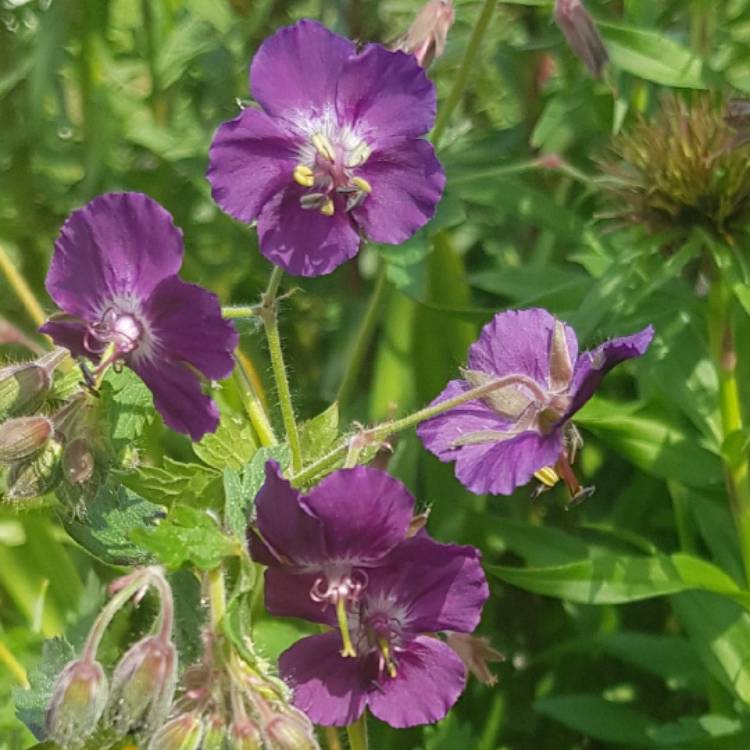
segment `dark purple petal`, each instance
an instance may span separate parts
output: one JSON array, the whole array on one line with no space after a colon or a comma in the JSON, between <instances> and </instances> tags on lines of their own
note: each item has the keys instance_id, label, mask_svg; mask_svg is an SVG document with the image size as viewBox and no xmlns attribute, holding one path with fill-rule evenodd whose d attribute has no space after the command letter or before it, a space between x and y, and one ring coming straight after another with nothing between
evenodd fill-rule
<instances>
[{"instance_id":1,"label":"dark purple petal","mask_svg":"<svg viewBox=\"0 0 750 750\"><path fill-rule=\"evenodd\" d=\"M366 564L378 561L406 537L414 508L414 499L404 485L384 472L366 467L357 467L352 469L341 469L331 474L310 491L305 498L306 505L322 522L325 530L326 546L329 559L351 561Z\"/></svg>"},{"instance_id":2,"label":"dark purple petal","mask_svg":"<svg viewBox=\"0 0 750 750\"><path fill-rule=\"evenodd\" d=\"M280 563L302 566L306 564L316 565L327 560L323 525L307 508L300 500L301 496L282 475L279 465L272 460L266 463L266 479L256 498L256 526L267 546L276 556Z\"/></svg>"},{"instance_id":3,"label":"dark purple petal","mask_svg":"<svg viewBox=\"0 0 750 750\"><path fill-rule=\"evenodd\" d=\"M198 377L186 364L162 359L153 360L144 358L130 363L132 367L152 392L155 406L167 426L176 431L189 435L193 441L197 441L207 433L214 432L219 424L219 411L213 400L203 393Z\"/></svg>"},{"instance_id":4,"label":"dark purple petal","mask_svg":"<svg viewBox=\"0 0 750 750\"><path fill-rule=\"evenodd\" d=\"M302 276L318 276L330 273L337 267L357 254L360 244L360 237L350 215L343 211L343 201L337 200L337 210L333 216L326 216L315 210L303 209L298 201L305 191L302 187L294 185L275 195L264 207L258 221L258 232L261 252L267 259L293 275Z\"/></svg>"},{"instance_id":5,"label":"dark purple petal","mask_svg":"<svg viewBox=\"0 0 750 750\"><path fill-rule=\"evenodd\" d=\"M482 330L479 340L470 347L468 361L471 369L502 376L510 374L524 374L547 389L550 370L550 350L556 319L541 307L522 310L499 313ZM578 351L577 341L574 330L565 324L566 339L571 363L576 363Z\"/></svg>"},{"instance_id":6,"label":"dark purple petal","mask_svg":"<svg viewBox=\"0 0 750 750\"><path fill-rule=\"evenodd\" d=\"M56 345L63 347L69 350L73 357L87 356L91 358L91 354L85 349L84 340L86 333L86 329L85 325L77 321L63 318L59 319L48 320L38 329L40 333L50 336Z\"/></svg>"},{"instance_id":7,"label":"dark purple petal","mask_svg":"<svg viewBox=\"0 0 750 750\"><path fill-rule=\"evenodd\" d=\"M239 336L233 324L222 317L221 307L217 296L200 286L184 282L175 275L159 283L141 311L155 342L156 356L189 363L210 379L218 380L228 377L234 366L233 353L239 341Z\"/></svg>"},{"instance_id":8,"label":"dark purple petal","mask_svg":"<svg viewBox=\"0 0 750 750\"><path fill-rule=\"evenodd\" d=\"M362 53L350 59L345 65L338 84L336 101L339 121L354 124L370 143L376 147L395 137L416 137L426 133L433 127L436 111L436 94L434 86L414 57L403 52L390 51L380 45L370 43Z\"/></svg>"},{"instance_id":9,"label":"dark purple petal","mask_svg":"<svg viewBox=\"0 0 750 750\"><path fill-rule=\"evenodd\" d=\"M642 356L648 349L654 335L654 330L651 325L631 336L616 338L605 342L592 351L585 352L580 356L575 369L571 389L573 399L565 418L569 418L574 414L591 398L604 376L618 364L628 359Z\"/></svg>"},{"instance_id":10,"label":"dark purple petal","mask_svg":"<svg viewBox=\"0 0 750 750\"><path fill-rule=\"evenodd\" d=\"M489 595L488 585L480 561L481 555L475 547L437 543L425 534L405 541L394 550L379 567L369 571L369 582L365 595L370 599L392 596L406 611L404 628L413 633L425 633L446 630L470 633L477 627L481 616L482 608Z\"/></svg>"},{"instance_id":11,"label":"dark purple petal","mask_svg":"<svg viewBox=\"0 0 750 750\"><path fill-rule=\"evenodd\" d=\"M445 175L430 143L420 139L408 139L384 151L378 151L357 171L357 175L370 183L372 190L360 207L353 212L357 221L372 241L393 244L398 244L407 240L433 217L445 185Z\"/></svg>"},{"instance_id":12,"label":"dark purple petal","mask_svg":"<svg viewBox=\"0 0 750 750\"><path fill-rule=\"evenodd\" d=\"M294 690L293 702L296 707L305 712L314 723L326 726L341 726L353 723L360 717L365 708L367 683L365 677L363 659L341 657L341 637L337 631L304 638L282 653L279 659L279 670L282 677Z\"/></svg>"},{"instance_id":13,"label":"dark purple petal","mask_svg":"<svg viewBox=\"0 0 750 750\"><path fill-rule=\"evenodd\" d=\"M337 622L335 607L330 604L325 605L312 599L310 593L319 575L295 572L291 572L284 568L270 567L265 571L265 603L267 611L274 616L289 617L294 617L335 627Z\"/></svg>"},{"instance_id":14,"label":"dark purple petal","mask_svg":"<svg viewBox=\"0 0 750 750\"><path fill-rule=\"evenodd\" d=\"M209 166L207 177L212 187L212 198L224 211L236 219L249 223L257 218L266 202L276 193L293 182L293 169L299 161L295 139L276 122L263 112L255 109L245 109L238 117L221 125L216 132L209 151Z\"/></svg>"},{"instance_id":15,"label":"dark purple petal","mask_svg":"<svg viewBox=\"0 0 750 750\"><path fill-rule=\"evenodd\" d=\"M92 322L98 321L110 301L119 297L146 298L161 280L176 273L181 265L183 253L182 233L174 224L171 215L154 200L140 193L111 193L96 198L80 209L73 212L64 225L59 236L46 280L47 291L62 310Z\"/></svg>"},{"instance_id":16,"label":"dark purple petal","mask_svg":"<svg viewBox=\"0 0 750 750\"><path fill-rule=\"evenodd\" d=\"M316 21L305 19L293 25L282 28L262 43L252 62L250 72L250 83L252 94L268 114L295 122L334 113L337 82L347 59L356 52L352 42L332 32Z\"/></svg>"},{"instance_id":17,"label":"dark purple petal","mask_svg":"<svg viewBox=\"0 0 750 750\"><path fill-rule=\"evenodd\" d=\"M459 698L465 686L466 674L464 664L451 648L437 639L421 636L410 642L405 651L397 653L397 674L395 678L383 681L368 694L368 703L373 715L396 728L403 728L436 722L443 718Z\"/></svg>"}]
</instances>

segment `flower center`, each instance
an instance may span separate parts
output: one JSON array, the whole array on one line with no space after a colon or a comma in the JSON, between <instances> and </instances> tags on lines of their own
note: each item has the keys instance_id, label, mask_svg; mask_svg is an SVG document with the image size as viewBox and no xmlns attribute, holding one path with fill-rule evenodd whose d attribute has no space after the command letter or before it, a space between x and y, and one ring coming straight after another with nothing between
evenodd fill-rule
<instances>
[{"instance_id":1,"label":"flower center","mask_svg":"<svg viewBox=\"0 0 750 750\"><path fill-rule=\"evenodd\" d=\"M104 312L98 322L88 326L84 342L86 349L91 353L100 354L111 346L115 355L118 359L136 350L142 342L145 332L144 327L133 313L123 311L114 306L110 306Z\"/></svg>"},{"instance_id":2,"label":"flower center","mask_svg":"<svg viewBox=\"0 0 750 750\"><path fill-rule=\"evenodd\" d=\"M348 213L359 206L372 191L372 187L367 180L355 174L356 169L364 164L372 153L369 145L361 138L348 129L337 129L325 122L313 129L308 141L300 150L300 162L294 169L293 176L294 182L309 190L299 198L303 209L316 210L327 217L335 214L337 202Z\"/></svg>"}]
</instances>

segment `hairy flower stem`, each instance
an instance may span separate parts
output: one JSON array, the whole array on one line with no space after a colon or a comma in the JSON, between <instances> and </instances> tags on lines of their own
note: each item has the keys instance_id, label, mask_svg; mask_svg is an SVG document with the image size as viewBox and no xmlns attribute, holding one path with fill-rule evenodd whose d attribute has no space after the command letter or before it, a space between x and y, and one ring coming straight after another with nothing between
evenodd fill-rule
<instances>
[{"instance_id":1,"label":"hairy flower stem","mask_svg":"<svg viewBox=\"0 0 750 750\"><path fill-rule=\"evenodd\" d=\"M257 305L239 305L237 306L226 306L222 307L222 316L226 319L232 320L235 319L243 319L252 318L258 316L260 312L260 307Z\"/></svg>"},{"instance_id":2,"label":"hairy flower stem","mask_svg":"<svg viewBox=\"0 0 750 750\"><path fill-rule=\"evenodd\" d=\"M722 429L722 457L728 494L738 532L746 582L750 585L750 473L746 448L733 442L743 434L743 419L736 370L736 355L731 320L732 294L722 279L718 277L713 281L708 302L709 340L719 379L719 392Z\"/></svg>"},{"instance_id":3,"label":"hairy flower stem","mask_svg":"<svg viewBox=\"0 0 750 750\"><path fill-rule=\"evenodd\" d=\"M362 443L380 444L392 435L415 426L421 422L441 414L465 403L482 398L492 392L513 385L537 386L526 377L517 375L509 375L478 386L452 398L427 407L394 421L381 424L361 432L358 437ZM304 485L324 475L346 457L352 444L352 438L348 437L343 443L300 471L293 474L290 479L293 485L298 486Z\"/></svg>"},{"instance_id":4,"label":"hairy flower stem","mask_svg":"<svg viewBox=\"0 0 750 750\"><path fill-rule=\"evenodd\" d=\"M284 425L290 449L292 470L296 473L302 470L302 455L300 441L282 349L278 326L277 305L277 294L283 272L281 268L275 267L269 280L268 286L262 298L260 313L264 326L267 338L272 367Z\"/></svg>"},{"instance_id":5,"label":"hairy flower stem","mask_svg":"<svg viewBox=\"0 0 750 750\"><path fill-rule=\"evenodd\" d=\"M349 739L350 750L368 750L368 741L366 721L367 712L364 712L360 718L354 723L346 726L348 741Z\"/></svg>"},{"instance_id":6,"label":"hairy flower stem","mask_svg":"<svg viewBox=\"0 0 750 750\"><path fill-rule=\"evenodd\" d=\"M3 274L10 285L29 316L36 326L40 326L44 323L46 316L43 309L30 288L24 277L15 267L8 256L3 246L0 244L0 270Z\"/></svg>"},{"instance_id":7,"label":"hairy flower stem","mask_svg":"<svg viewBox=\"0 0 750 750\"><path fill-rule=\"evenodd\" d=\"M237 381L244 408L251 424L260 442L262 447L270 447L277 444L277 440L270 422L261 402L243 361L243 354L235 355L235 377Z\"/></svg>"},{"instance_id":8,"label":"hairy flower stem","mask_svg":"<svg viewBox=\"0 0 750 750\"><path fill-rule=\"evenodd\" d=\"M440 109L431 136L432 143L437 146L444 133L450 117L461 99L470 73L474 67L481 43L488 28L498 0L485 0L474 27L452 88L447 99Z\"/></svg>"},{"instance_id":9,"label":"hairy flower stem","mask_svg":"<svg viewBox=\"0 0 750 750\"><path fill-rule=\"evenodd\" d=\"M209 608L211 628L213 632L217 632L225 615L226 609L226 595L224 573L223 566L219 566L206 573L205 585L208 595Z\"/></svg>"},{"instance_id":10,"label":"hairy flower stem","mask_svg":"<svg viewBox=\"0 0 750 750\"><path fill-rule=\"evenodd\" d=\"M339 409L343 410L348 400L360 374L362 364L367 353L379 320L382 307L386 296L387 286L386 272L384 267L380 267L368 305L358 331L350 359L338 390L336 399L339 405Z\"/></svg>"}]
</instances>

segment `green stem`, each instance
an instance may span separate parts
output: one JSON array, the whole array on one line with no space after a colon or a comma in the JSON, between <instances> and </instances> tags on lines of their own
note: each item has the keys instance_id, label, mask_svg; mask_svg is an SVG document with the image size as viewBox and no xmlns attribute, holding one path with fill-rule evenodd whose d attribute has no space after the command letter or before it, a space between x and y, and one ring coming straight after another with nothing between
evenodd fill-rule
<instances>
[{"instance_id":1,"label":"green stem","mask_svg":"<svg viewBox=\"0 0 750 750\"><path fill-rule=\"evenodd\" d=\"M226 319L243 319L256 317L260 314L260 309L258 305L239 305L235 306L226 306L222 307L222 316Z\"/></svg>"},{"instance_id":2,"label":"green stem","mask_svg":"<svg viewBox=\"0 0 750 750\"><path fill-rule=\"evenodd\" d=\"M351 724L346 727L350 750L368 750L368 742L366 722L366 711L355 723Z\"/></svg>"},{"instance_id":3,"label":"green stem","mask_svg":"<svg viewBox=\"0 0 750 750\"><path fill-rule=\"evenodd\" d=\"M296 473L302 470L302 455L299 434L295 418L289 383L286 370L278 327L277 306L277 301L276 297L283 273L279 267L275 267L271 275L266 291L263 296L260 313L263 321L268 343L270 358L286 434L290 449L292 470Z\"/></svg>"},{"instance_id":4,"label":"green stem","mask_svg":"<svg viewBox=\"0 0 750 750\"><path fill-rule=\"evenodd\" d=\"M385 268L380 268L364 317L361 322L351 356L338 390L337 398L341 411L349 398L359 376L361 367L370 345L379 320L387 286L387 282Z\"/></svg>"},{"instance_id":5,"label":"green stem","mask_svg":"<svg viewBox=\"0 0 750 750\"><path fill-rule=\"evenodd\" d=\"M494 391L514 385L522 384L528 387L533 385L530 379L515 375L509 375L470 389L455 397L424 408L394 421L385 423L363 431L356 437L364 444L372 444L382 442L391 435L400 432L470 401L480 399ZM352 443L350 436L341 444L302 470L293 474L290 480L296 486L303 485L325 473L346 457Z\"/></svg>"},{"instance_id":6,"label":"green stem","mask_svg":"<svg viewBox=\"0 0 750 750\"><path fill-rule=\"evenodd\" d=\"M680 550L689 554L695 554L697 550L697 546L690 520L689 499L685 487L676 482L669 481L667 484L669 493L671 497Z\"/></svg>"},{"instance_id":7,"label":"green stem","mask_svg":"<svg viewBox=\"0 0 750 750\"><path fill-rule=\"evenodd\" d=\"M262 405L251 380L246 371L240 358L236 356L235 376L237 380L244 408L262 447L270 447L277 444L277 440L271 424Z\"/></svg>"},{"instance_id":8,"label":"green stem","mask_svg":"<svg viewBox=\"0 0 750 750\"><path fill-rule=\"evenodd\" d=\"M30 685L28 680L26 671L22 664L18 661L4 643L0 640L0 664L4 664L7 669L13 676L20 686L25 690L30 689Z\"/></svg>"},{"instance_id":9,"label":"green stem","mask_svg":"<svg viewBox=\"0 0 750 750\"><path fill-rule=\"evenodd\" d=\"M11 261L2 245L0 245L0 269L33 322L38 326L42 325L46 319L44 311L22 274L17 270Z\"/></svg>"},{"instance_id":10,"label":"green stem","mask_svg":"<svg viewBox=\"0 0 750 750\"><path fill-rule=\"evenodd\" d=\"M720 277L713 281L708 302L709 340L719 379L719 392L722 427L722 455L726 483L731 506L738 532L741 552L747 583L750 584L750 472L746 450L736 451L728 439L743 434L743 420L736 369L736 355L731 320L732 294Z\"/></svg>"},{"instance_id":11,"label":"green stem","mask_svg":"<svg viewBox=\"0 0 750 750\"><path fill-rule=\"evenodd\" d=\"M223 567L221 565L206 573L206 587L208 592L208 596L211 628L214 633L218 632L220 626L226 611L226 595L224 573Z\"/></svg>"},{"instance_id":12,"label":"green stem","mask_svg":"<svg viewBox=\"0 0 750 750\"><path fill-rule=\"evenodd\" d=\"M488 28L498 0L484 0L483 6L478 17L467 46L463 59L448 97L440 109L431 137L432 142L437 146L444 133L449 119L462 97L470 73L473 67L484 36Z\"/></svg>"}]
</instances>

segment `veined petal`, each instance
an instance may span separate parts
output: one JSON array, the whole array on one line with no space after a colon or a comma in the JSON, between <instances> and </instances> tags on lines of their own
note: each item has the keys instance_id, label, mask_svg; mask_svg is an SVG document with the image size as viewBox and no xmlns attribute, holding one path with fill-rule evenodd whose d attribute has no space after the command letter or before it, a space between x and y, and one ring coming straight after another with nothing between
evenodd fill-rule
<instances>
[{"instance_id":1,"label":"veined petal","mask_svg":"<svg viewBox=\"0 0 750 750\"><path fill-rule=\"evenodd\" d=\"M63 347L69 350L73 357L79 357L84 356L91 357L84 344L86 333L86 328L84 324L76 320L56 319L52 319L46 321L43 325L38 328L39 332L50 336L56 345Z\"/></svg>"},{"instance_id":2,"label":"veined petal","mask_svg":"<svg viewBox=\"0 0 750 750\"><path fill-rule=\"evenodd\" d=\"M285 568L279 567L269 567L265 572L265 603L267 611L274 616L298 618L335 627L337 622L335 606L330 604L325 605L312 599L310 594L319 576L315 574L292 572Z\"/></svg>"},{"instance_id":3,"label":"veined petal","mask_svg":"<svg viewBox=\"0 0 750 750\"><path fill-rule=\"evenodd\" d=\"M444 643L434 638L420 636L409 643L406 649L398 654L396 677L382 682L368 694L368 703L373 715L397 729L436 722L443 718L457 701L465 686L466 674L464 665L452 649Z\"/></svg>"},{"instance_id":4,"label":"veined petal","mask_svg":"<svg viewBox=\"0 0 750 750\"><path fill-rule=\"evenodd\" d=\"M266 202L276 193L292 182L294 168L298 161L298 145L294 137L277 122L260 110L249 108L244 110L235 118L221 125L217 130L209 151L209 165L207 177L212 187L213 200L226 212L239 221L250 222L257 218Z\"/></svg>"},{"instance_id":5,"label":"veined petal","mask_svg":"<svg viewBox=\"0 0 750 750\"><path fill-rule=\"evenodd\" d=\"M405 539L414 510L414 499L404 485L384 472L366 467L357 467L352 469L341 469L328 476L309 492L304 501L307 506L321 521L325 530L326 546L329 559L354 561L365 564L378 561Z\"/></svg>"},{"instance_id":6,"label":"veined petal","mask_svg":"<svg viewBox=\"0 0 750 750\"><path fill-rule=\"evenodd\" d=\"M373 190L353 213L369 238L374 241L396 245L407 240L433 217L445 185L445 175L430 143L421 139L409 139L400 142L385 151L376 151L364 165L357 170L357 176L366 179Z\"/></svg>"},{"instance_id":7,"label":"veined petal","mask_svg":"<svg viewBox=\"0 0 750 750\"><path fill-rule=\"evenodd\" d=\"M530 377L545 389L549 388L550 362L550 352L555 330L555 318L541 307L521 310L498 313L482 330L479 340L470 347L468 361L471 369L503 376L511 374L520 374ZM564 324L565 338L567 342L570 363L576 362L578 354L577 338L572 328Z\"/></svg>"},{"instance_id":8,"label":"veined petal","mask_svg":"<svg viewBox=\"0 0 750 750\"><path fill-rule=\"evenodd\" d=\"M565 417L567 419L577 412L592 396L606 374L618 364L628 359L643 356L649 347L654 335L654 330L651 325L641 331L630 336L616 338L605 342L592 351L584 352L579 359L574 372L571 390L573 397L571 405Z\"/></svg>"},{"instance_id":9,"label":"veined petal","mask_svg":"<svg viewBox=\"0 0 750 750\"><path fill-rule=\"evenodd\" d=\"M250 70L250 85L253 96L270 115L296 122L303 118L321 117L334 110L337 81L348 58L356 52L352 42L332 32L316 21L305 19L280 29L262 43L252 62Z\"/></svg>"},{"instance_id":10,"label":"veined petal","mask_svg":"<svg viewBox=\"0 0 750 750\"><path fill-rule=\"evenodd\" d=\"M413 56L402 52L391 51L378 44L369 44L360 55L349 59L344 66L337 88L336 105L340 122L356 123L361 132L376 145L395 137L413 138L426 134L433 127L436 111L436 96L435 87Z\"/></svg>"},{"instance_id":11,"label":"veined petal","mask_svg":"<svg viewBox=\"0 0 750 750\"><path fill-rule=\"evenodd\" d=\"M268 461L265 468L266 479L256 498L256 520L257 528L268 548L277 558L280 564L299 566L327 562L327 557L323 525L300 500L301 496L281 474L281 469L275 461Z\"/></svg>"},{"instance_id":12,"label":"veined petal","mask_svg":"<svg viewBox=\"0 0 750 750\"><path fill-rule=\"evenodd\" d=\"M158 349L157 355L175 361L184 361L195 367L208 378L218 380L225 378L231 373L234 366L233 353L239 341L239 336L233 324L222 317L221 307L217 296L200 286L184 282L175 275L162 281L155 289L143 308L143 314Z\"/></svg>"},{"instance_id":13,"label":"veined petal","mask_svg":"<svg viewBox=\"0 0 750 750\"><path fill-rule=\"evenodd\" d=\"M313 722L325 726L343 726L355 722L365 710L367 684L363 659L341 657L341 638L337 631L304 638L282 653L279 659L279 670L282 677L293 689L295 706L306 713Z\"/></svg>"},{"instance_id":14,"label":"veined petal","mask_svg":"<svg viewBox=\"0 0 750 750\"><path fill-rule=\"evenodd\" d=\"M96 198L70 215L63 227L57 241L45 284L48 292L62 310L91 322L97 321L109 302L117 298L145 299L162 279L177 273L181 265L183 253L182 233L174 224L171 215L155 201L142 193L110 193Z\"/></svg>"},{"instance_id":15,"label":"veined petal","mask_svg":"<svg viewBox=\"0 0 750 750\"><path fill-rule=\"evenodd\" d=\"M343 201L338 201L334 215L327 216L314 209L303 209L299 202L304 192L302 187L294 185L275 195L263 208L258 221L258 230L261 253L270 261L293 275L302 276L317 276L331 273L337 267L357 254L361 240L351 216L343 211Z\"/></svg>"},{"instance_id":16,"label":"veined petal","mask_svg":"<svg viewBox=\"0 0 750 750\"><path fill-rule=\"evenodd\" d=\"M200 381L185 363L159 359L155 360L144 358L136 362L132 362L131 366L142 379L152 392L155 406L167 426L176 431L189 435L193 441L197 441L207 433L216 431L219 420L219 411L213 400L203 393Z\"/></svg>"}]
</instances>

